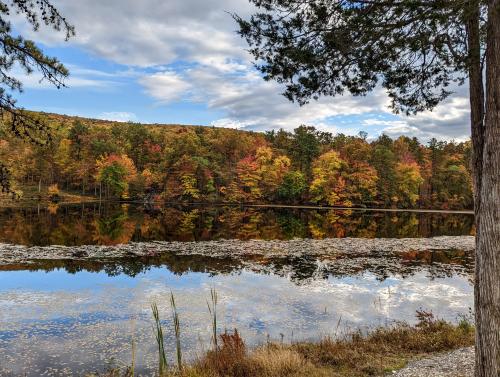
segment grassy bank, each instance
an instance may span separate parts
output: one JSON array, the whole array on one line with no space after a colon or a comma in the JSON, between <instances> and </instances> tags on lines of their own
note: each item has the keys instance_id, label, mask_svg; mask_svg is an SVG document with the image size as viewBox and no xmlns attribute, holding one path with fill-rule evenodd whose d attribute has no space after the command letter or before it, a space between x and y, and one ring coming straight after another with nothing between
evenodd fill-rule
<instances>
[{"instance_id":1,"label":"grassy bank","mask_svg":"<svg viewBox=\"0 0 500 377\"><path fill-rule=\"evenodd\" d=\"M39 191L38 185L31 185L27 186L22 186L22 192L17 193L20 196L13 196L9 194L0 194L0 207L5 207L14 208L40 205L45 206L55 205L57 203L64 204L92 202L99 200L99 196L94 196L89 193L84 195L75 191L67 191L57 188L56 196L56 200L53 199L53 194L50 189L50 187L43 186Z\"/></svg>"},{"instance_id":2,"label":"grassy bank","mask_svg":"<svg viewBox=\"0 0 500 377\"><path fill-rule=\"evenodd\" d=\"M217 344L200 359L188 365L167 366L160 361L163 372L154 374L166 377L249 377L253 376L272 377L313 377L318 376L351 377L382 376L405 366L408 361L442 352L474 345L474 328L466 319L462 320L456 325L434 318L432 314L423 311L416 314L420 322L414 327L400 322L391 327L379 328L366 335L356 332L337 339L326 338L316 343L295 343L291 344L269 343L254 349L248 349L237 331L219 335ZM108 372L107 377L133 376L135 372L132 367L125 370L116 370Z\"/></svg>"}]
</instances>

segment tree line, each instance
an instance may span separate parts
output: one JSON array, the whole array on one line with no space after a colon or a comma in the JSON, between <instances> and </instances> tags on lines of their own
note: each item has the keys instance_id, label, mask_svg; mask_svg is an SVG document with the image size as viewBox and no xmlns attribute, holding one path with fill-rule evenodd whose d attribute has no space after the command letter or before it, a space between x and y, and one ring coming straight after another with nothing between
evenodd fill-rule
<instances>
[{"instance_id":1,"label":"tree line","mask_svg":"<svg viewBox=\"0 0 500 377\"><path fill-rule=\"evenodd\" d=\"M125 199L162 200L174 202L236 202L304 204L305 203L336 206L365 206L403 208L469 209L473 207L472 187L470 166L471 144L432 140L424 145L418 139L402 136L394 140L385 134L371 141L363 131L358 136L335 135L302 125L290 132L283 130L256 133L213 127L122 123L38 113L37 116L50 126L51 142L46 145L27 144L3 130L0 136L0 157L10 168L16 189L20 194L29 187L57 194L59 190L97 196L103 199Z\"/></svg>"}]
</instances>

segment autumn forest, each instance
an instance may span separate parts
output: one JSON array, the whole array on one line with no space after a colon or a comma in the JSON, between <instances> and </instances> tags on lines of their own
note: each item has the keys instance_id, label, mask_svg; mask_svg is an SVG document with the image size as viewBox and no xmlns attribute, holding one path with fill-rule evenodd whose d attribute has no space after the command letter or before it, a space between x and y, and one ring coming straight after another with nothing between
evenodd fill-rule
<instances>
[{"instance_id":1,"label":"autumn forest","mask_svg":"<svg viewBox=\"0 0 500 377\"><path fill-rule=\"evenodd\" d=\"M432 140L424 145L415 138L402 136L394 140L385 135L370 141L363 132L357 136L335 135L302 125L290 132L282 130L259 133L212 127L172 125L146 125L135 123L123 123L39 113L38 117L50 126L50 142L43 145L27 143L0 128L0 157L10 168L17 194L22 197L31 192L44 192L55 201L64 192L116 200L120 199L175 202L279 203L294 204L312 204L347 207L354 206L404 208L469 209L473 206L470 164L471 142L448 142Z\"/></svg>"}]
</instances>

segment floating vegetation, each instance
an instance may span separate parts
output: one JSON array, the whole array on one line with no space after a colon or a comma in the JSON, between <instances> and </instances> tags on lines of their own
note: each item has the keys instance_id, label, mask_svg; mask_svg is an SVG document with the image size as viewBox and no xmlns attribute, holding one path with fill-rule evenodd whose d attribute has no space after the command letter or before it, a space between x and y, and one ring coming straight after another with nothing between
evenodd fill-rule
<instances>
[{"instance_id":1,"label":"floating vegetation","mask_svg":"<svg viewBox=\"0 0 500 377\"><path fill-rule=\"evenodd\" d=\"M331 259L345 256L352 257L367 257L376 254L380 256L394 256L405 253L431 251L459 250L471 253L475 247L474 236L444 236L433 238L394 238L374 239L356 238L322 239L318 240L298 239L286 241L274 240L270 241L258 240L243 241L237 240L228 240L193 242L159 242L131 243L112 246L104 246L90 245L70 247L56 245L41 247L29 247L0 243L0 266L19 265L27 266L45 261L65 260L69 263L76 261L98 261L127 260L145 258L159 258L170 255L183 256L200 256L218 258L249 259L258 257L273 258L308 257L323 257Z\"/></svg>"}]
</instances>

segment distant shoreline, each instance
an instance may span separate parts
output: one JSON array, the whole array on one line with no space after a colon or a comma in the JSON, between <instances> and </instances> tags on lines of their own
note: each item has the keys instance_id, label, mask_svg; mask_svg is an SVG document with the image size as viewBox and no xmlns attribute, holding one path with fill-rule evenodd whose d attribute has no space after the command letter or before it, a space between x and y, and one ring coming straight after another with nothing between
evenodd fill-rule
<instances>
[{"instance_id":1,"label":"distant shoreline","mask_svg":"<svg viewBox=\"0 0 500 377\"><path fill-rule=\"evenodd\" d=\"M324 210L355 211L386 212L401 212L424 213L462 214L474 215L474 210L459 210L404 208L387 208L365 207L340 207L304 204L293 205L281 204L236 203L232 202L166 202L160 201L146 202L135 200L102 200L90 198L88 200L70 201L62 201L55 203L49 201L19 200L0 200L0 208L23 208L40 206L45 207L51 205L78 205L100 203L131 204L140 205L161 206L165 207L178 206L193 207L198 206L215 207L226 206L256 208L275 208L298 209Z\"/></svg>"}]
</instances>

